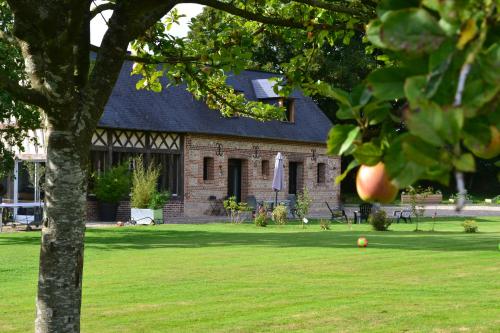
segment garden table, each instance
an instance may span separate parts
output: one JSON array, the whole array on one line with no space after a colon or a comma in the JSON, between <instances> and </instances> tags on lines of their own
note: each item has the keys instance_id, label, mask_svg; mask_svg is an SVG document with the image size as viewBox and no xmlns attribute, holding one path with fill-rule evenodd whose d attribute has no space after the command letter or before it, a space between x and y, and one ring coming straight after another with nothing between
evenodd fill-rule
<instances>
[{"instance_id":1,"label":"garden table","mask_svg":"<svg viewBox=\"0 0 500 333\"><path fill-rule=\"evenodd\" d=\"M3 222L3 210L6 209L11 208L15 209L20 208L43 208L44 204L43 202L18 202L16 203L0 203L0 232L2 232ZM30 223L28 220L26 224L28 228ZM24 222L19 222L22 223Z\"/></svg>"}]
</instances>

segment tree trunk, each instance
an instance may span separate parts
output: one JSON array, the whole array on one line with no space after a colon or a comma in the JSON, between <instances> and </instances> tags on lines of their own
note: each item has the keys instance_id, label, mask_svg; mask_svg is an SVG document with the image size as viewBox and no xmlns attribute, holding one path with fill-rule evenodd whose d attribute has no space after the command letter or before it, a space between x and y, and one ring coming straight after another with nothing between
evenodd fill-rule
<instances>
[{"instance_id":1,"label":"tree trunk","mask_svg":"<svg viewBox=\"0 0 500 333\"><path fill-rule=\"evenodd\" d=\"M75 136L73 131L50 130L48 138L48 149L47 153L45 215L42 231L37 302L37 310L35 326L35 333L62 332L80 332L80 315L85 223L86 177L85 167L87 159L89 147Z\"/></svg>"}]
</instances>

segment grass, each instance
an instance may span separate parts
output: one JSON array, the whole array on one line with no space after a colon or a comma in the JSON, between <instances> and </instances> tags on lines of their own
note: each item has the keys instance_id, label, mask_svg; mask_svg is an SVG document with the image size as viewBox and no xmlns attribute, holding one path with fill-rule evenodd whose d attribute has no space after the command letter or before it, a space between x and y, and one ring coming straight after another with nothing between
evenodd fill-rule
<instances>
[{"instance_id":1,"label":"grass","mask_svg":"<svg viewBox=\"0 0 500 333\"><path fill-rule=\"evenodd\" d=\"M373 232L365 225L354 225L352 231L345 225L333 224L330 231L320 231L318 224L310 223L305 230L296 224L282 227L257 228L251 224L167 225L151 227L136 227L89 229L86 237L82 332L362 332L500 332L500 253L498 246L500 239L500 218L477 218L480 233L464 234L460 219L439 220L433 233L429 222L420 223L421 232L413 232L414 224L393 225L390 232ZM39 236L38 232L0 234L0 333L33 331ZM356 239L362 235L369 239L369 248L356 248Z\"/></svg>"}]
</instances>

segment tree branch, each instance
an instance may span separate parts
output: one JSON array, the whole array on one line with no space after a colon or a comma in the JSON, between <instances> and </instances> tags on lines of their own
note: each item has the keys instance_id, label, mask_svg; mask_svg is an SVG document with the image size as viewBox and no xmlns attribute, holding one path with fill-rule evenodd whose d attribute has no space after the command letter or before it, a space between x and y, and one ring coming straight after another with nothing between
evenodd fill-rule
<instances>
[{"instance_id":1,"label":"tree branch","mask_svg":"<svg viewBox=\"0 0 500 333\"><path fill-rule=\"evenodd\" d=\"M48 101L46 97L37 91L33 89L26 87L21 86L17 83L12 80L7 76L1 73L0 74L0 89L4 90L10 94L14 98L30 104L44 108L48 105Z\"/></svg>"},{"instance_id":2,"label":"tree branch","mask_svg":"<svg viewBox=\"0 0 500 333\"><path fill-rule=\"evenodd\" d=\"M251 21L261 22L261 23L297 29L306 29L308 25L312 25L308 22L302 22L291 19L285 19L277 17L271 17L237 7L229 3L226 3L215 0L189 0L182 3L191 3L203 5L238 16ZM333 25L327 24L311 24L316 28L327 30L345 29L345 24L337 24ZM355 27L356 30L361 27Z\"/></svg>"},{"instance_id":3,"label":"tree branch","mask_svg":"<svg viewBox=\"0 0 500 333\"><path fill-rule=\"evenodd\" d=\"M18 41L16 37L4 31L1 31L0 29L0 40L12 45L17 46L19 45Z\"/></svg>"},{"instance_id":4,"label":"tree branch","mask_svg":"<svg viewBox=\"0 0 500 333\"><path fill-rule=\"evenodd\" d=\"M215 89L210 88L206 83L206 81L199 78L191 69L186 66L186 72L200 87L205 89L209 93L213 95L218 101L233 110L235 114L239 114L248 116L258 120L267 120L263 118L256 117L256 115L250 112L248 112L231 103L225 98L219 94L219 92Z\"/></svg>"},{"instance_id":5,"label":"tree branch","mask_svg":"<svg viewBox=\"0 0 500 333\"><path fill-rule=\"evenodd\" d=\"M93 8L90 12L90 18L91 20L95 18L95 16L96 16L103 12L107 10L114 10L115 8L115 4L113 3L108 2L108 3L101 4Z\"/></svg>"},{"instance_id":6,"label":"tree branch","mask_svg":"<svg viewBox=\"0 0 500 333\"><path fill-rule=\"evenodd\" d=\"M136 38L156 22L173 8L177 2L173 0L145 0L141 1L118 1L112 15L108 21L108 28L98 49L95 63L84 90L84 96L87 99L91 109L90 116L85 119L86 124L91 127L96 125L102 113L120 72L123 62L127 55L127 46L130 41Z\"/></svg>"},{"instance_id":7,"label":"tree branch","mask_svg":"<svg viewBox=\"0 0 500 333\"><path fill-rule=\"evenodd\" d=\"M353 8L334 4L320 0L293 0L291 1L303 4L313 7L320 8L335 12L348 14L357 17L362 17L367 18L371 17L375 13L365 13L362 9L358 8Z\"/></svg>"},{"instance_id":8,"label":"tree branch","mask_svg":"<svg viewBox=\"0 0 500 333\"><path fill-rule=\"evenodd\" d=\"M128 53L124 55L124 59L127 60L139 63L148 64L159 64L166 63L170 64L183 63L197 62L202 58L197 56L186 57L174 55L168 56L162 56L153 58L149 58L132 55ZM100 47L94 45L90 45L90 49L96 53L100 51Z\"/></svg>"}]
</instances>

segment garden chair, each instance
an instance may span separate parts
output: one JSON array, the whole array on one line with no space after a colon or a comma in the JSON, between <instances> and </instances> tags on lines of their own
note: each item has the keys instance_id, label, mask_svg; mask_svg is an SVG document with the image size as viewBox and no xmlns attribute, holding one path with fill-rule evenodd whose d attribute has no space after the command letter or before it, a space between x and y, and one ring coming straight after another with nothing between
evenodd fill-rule
<instances>
[{"instance_id":1,"label":"garden chair","mask_svg":"<svg viewBox=\"0 0 500 333\"><path fill-rule=\"evenodd\" d=\"M340 206L336 208L332 208L332 206L330 206L328 202L325 201L326 204L331 214L331 216L330 220L333 221L337 221L339 217L340 218L344 218L346 222L347 224L348 222L348 218L346 213L342 206Z\"/></svg>"},{"instance_id":2,"label":"garden chair","mask_svg":"<svg viewBox=\"0 0 500 333\"><path fill-rule=\"evenodd\" d=\"M292 216L294 218L296 218L297 211L296 204L296 198L295 194L289 194L287 198L288 202L288 206L289 212Z\"/></svg>"},{"instance_id":3,"label":"garden chair","mask_svg":"<svg viewBox=\"0 0 500 333\"><path fill-rule=\"evenodd\" d=\"M368 218L371 213L373 205L369 203L363 203L359 205L359 211L354 211L354 219L357 223L361 223L363 219L366 222L368 222Z\"/></svg>"},{"instance_id":4,"label":"garden chair","mask_svg":"<svg viewBox=\"0 0 500 333\"><path fill-rule=\"evenodd\" d=\"M209 211L209 215L215 216L219 216L225 214L225 210L223 206L223 200L221 199L217 199L216 196L212 195L208 197L209 205L210 203Z\"/></svg>"},{"instance_id":5,"label":"garden chair","mask_svg":"<svg viewBox=\"0 0 500 333\"><path fill-rule=\"evenodd\" d=\"M257 210L258 210L259 206L257 202L256 197L252 195L248 196L247 195L246 203L252 214L252 217L254 217Z\"/></svg>"},{"instance_id":6,"label":"garden chair","mask_svg":"<svg viewBox=\"0 0 500 333\"><path fill-rule=\"evenodd\" d=\"M404 209L402 210L398 210L394 211L393 216L397 219L397 223L399 223L400 219L403 219L405 223L409 223L406 221L409 220L411 224L411 218L412 210L410 209Z\"/></svg>"}]
</instances>

